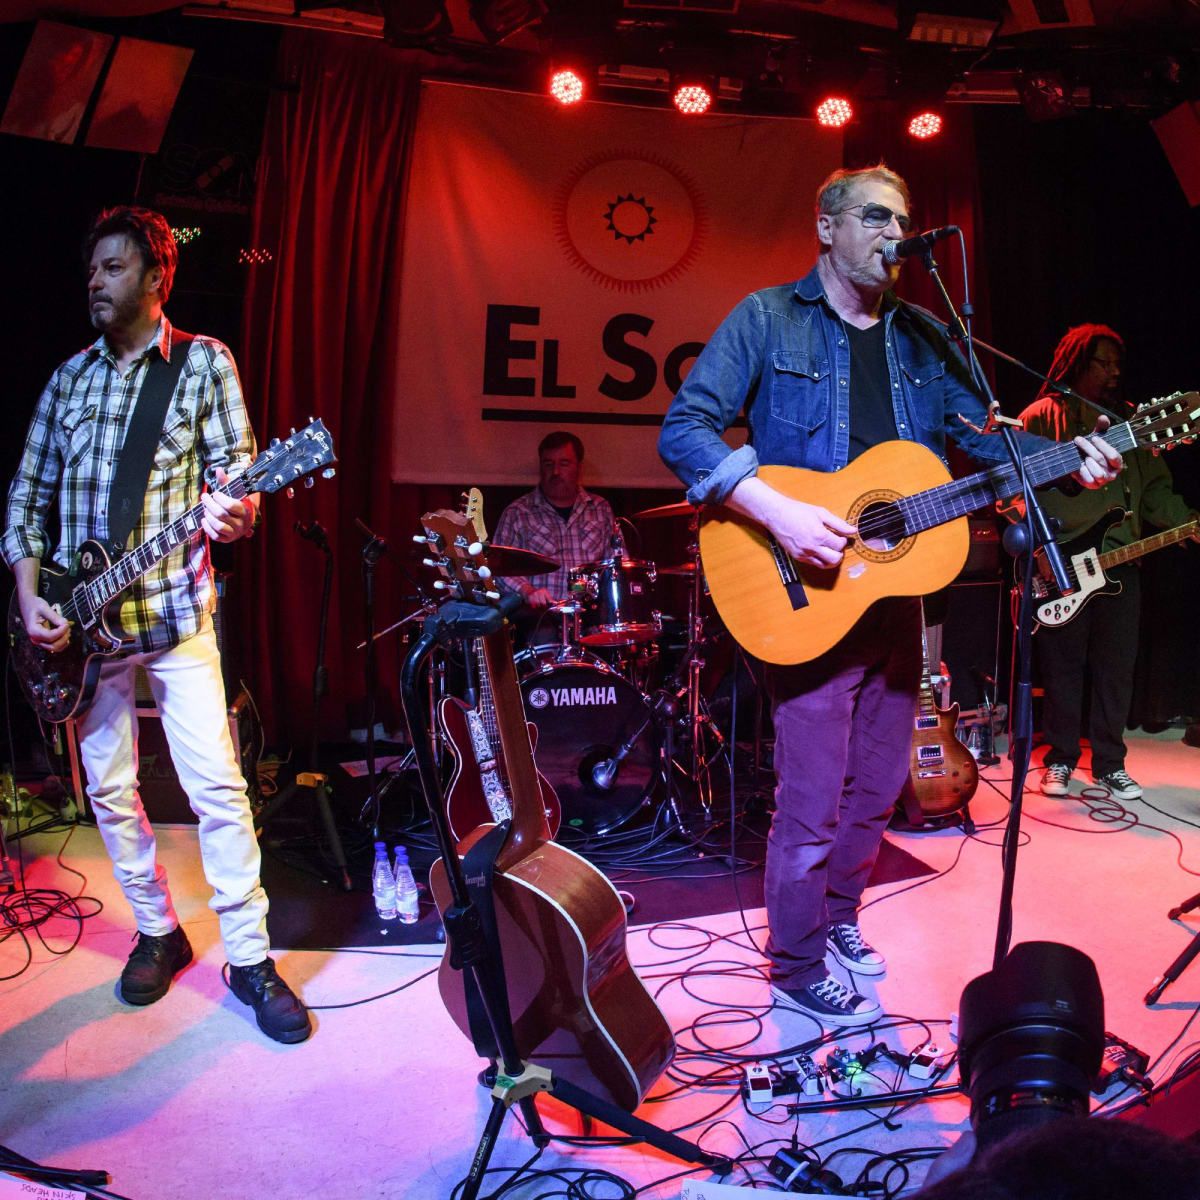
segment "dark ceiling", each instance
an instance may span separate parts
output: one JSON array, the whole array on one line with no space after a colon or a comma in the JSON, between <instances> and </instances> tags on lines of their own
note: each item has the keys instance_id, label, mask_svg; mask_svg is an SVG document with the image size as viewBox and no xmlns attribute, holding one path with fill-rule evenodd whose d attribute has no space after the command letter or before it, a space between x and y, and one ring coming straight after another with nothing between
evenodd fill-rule
<instances>
[{"instance_id":1,"label":"dark ceiling","mask_svg":"<svg viewBox=\"0 0 1200 1200\"><path fill-rule=\"evenodd\" d=\"M802 112L814 88L851 87L863 98L947 98L971 103L1016 103L1023 100L1033 116L1063 115L1070 108L1122 109L1153 116L1200 94L1200 0L990 0L887 3L873 0L351 0L331 6L316 0L196 0L185 6L165 0L6 0L0 19L102 20L177 10L188 16L271 22L385 37L396 45L427 50L453 71L515 86L531 86L550 60L568 58L605 71L606 87L614 99L654 84L652 73L687 68L727 78L727 103L747 111Z\"/></svg>"}]
</instances>

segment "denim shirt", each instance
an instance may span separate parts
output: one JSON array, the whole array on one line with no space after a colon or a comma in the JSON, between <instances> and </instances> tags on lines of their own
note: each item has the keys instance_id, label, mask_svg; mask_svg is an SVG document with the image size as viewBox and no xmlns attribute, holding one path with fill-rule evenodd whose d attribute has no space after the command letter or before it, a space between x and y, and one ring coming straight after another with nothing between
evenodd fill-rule
<instances>
[{"instance_id":1,"label":"denim shirt","mask_svg":"<svg viewBox=\"0 0 1200 1200\"><path fill-rule=\"evenodd\" d=\"M722 503L742 480L755 474L760 464L787 465L825 471L847 466L851 415L849 341L840 318L827 301L816 267L798 283L753 292L734 308L699 355L664 418L658 446L661 457L686 485L691 503ZM957 416L983 428L987 407L975 388L963 358L931 318L888 293L882 304L887 362L897 436L921 443L944 459L947 433L973 459L985 466L1009 460L999 435L977 433ZM732 451L719 436L745 411L750 438L745 446ZM1023 453L1049 448L1053 443L1031 435L1018 434Z\"/></svg>"}]
</instances>

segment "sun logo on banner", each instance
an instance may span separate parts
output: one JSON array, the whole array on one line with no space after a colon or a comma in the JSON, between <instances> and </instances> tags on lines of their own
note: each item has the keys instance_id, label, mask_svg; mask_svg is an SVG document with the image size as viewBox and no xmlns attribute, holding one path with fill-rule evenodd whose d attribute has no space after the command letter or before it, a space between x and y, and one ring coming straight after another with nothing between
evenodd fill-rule
<instances>
[{"instance_id":1,"label":"sun logo on banner","mask_svg":"<svg viewBox=\"0 0 1200 1200\"><path fill-rule=\"evenodd\" d=\"M657 218L653 216L653 208L647 204L645 197L634 197L632 193L626 196L620 196L608 206L606 214L607 227L613 234L615 239L624 239L629 243L645 238L654 232L653 227L657 222Z\"/></svg>"},{"instance_id":2,"label":"sun logo on banner","mask_svg":"<svg viewBox=\"0 0 1200 1200\"><path fill-rule=\"evenodd\" d=\"M693 265L702 250L708 230L707 212L695 182L678 166L658 154L628 150L593 155L568 173L554 196L553 216L556 239L569 261L594 281L619 291L638 292L651 290L676 281Z\"/></svg>"}]
</instances>

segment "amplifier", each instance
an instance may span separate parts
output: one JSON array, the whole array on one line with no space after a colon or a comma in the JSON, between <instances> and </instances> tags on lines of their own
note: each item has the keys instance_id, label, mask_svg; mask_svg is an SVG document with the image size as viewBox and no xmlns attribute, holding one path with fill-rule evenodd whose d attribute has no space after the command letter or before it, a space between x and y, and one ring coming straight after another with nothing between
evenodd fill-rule
<instances>
[{"instance_id":1,"label":"amplifier","mask_svg":"<svg viewBox=\"0 0 1200 1200\"><path fill-rule=\"evenodd\" d=\"M138 686L135 700L138 723L139 782L141 799L150 822L157 825L196 825L197 821L177 777L160 717L148 688ZM238 764L246 780L252 807L257 803L257 775L258 741L254 709L247 692L242 687L228 707L229 725ZM76 797L82 798L81 809L89 818L93 815L87 802L74 722L67 722L67 745Z\"/></svg>"}]
</instances>

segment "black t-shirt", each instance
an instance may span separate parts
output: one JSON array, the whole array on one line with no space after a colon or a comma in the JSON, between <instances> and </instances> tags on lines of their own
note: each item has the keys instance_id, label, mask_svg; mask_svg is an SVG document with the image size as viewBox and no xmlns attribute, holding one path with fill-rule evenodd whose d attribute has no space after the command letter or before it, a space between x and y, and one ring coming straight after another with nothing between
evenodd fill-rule
<instances>
[{"instance_id":1,"label":"black t-shirt","mask_svg":"<svg viewBox=\"0 0 1200 1200\"><path fill-rule=\"evenodd\" d=\"M861 330L843 321L850 346L850 417L848 461L852 461L868 449L882 442L897 439L897 434L885 348L885 321L881 319L868 329Z\"/></svg>"}]
</instances>

